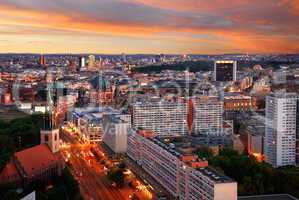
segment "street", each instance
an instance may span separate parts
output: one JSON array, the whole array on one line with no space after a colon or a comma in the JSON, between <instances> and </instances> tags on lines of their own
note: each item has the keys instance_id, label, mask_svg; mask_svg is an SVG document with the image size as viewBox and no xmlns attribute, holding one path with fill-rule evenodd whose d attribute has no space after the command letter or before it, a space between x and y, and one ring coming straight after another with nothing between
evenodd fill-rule
<instances>
[{"instance_id":1,"label":"street","mask_svg":"<svg viewBox=\"0 0 299 200\"><path fill-rule=\"evenodd\" d=\"M105 171L107 169L103 164L99 162L91 152L90 149L93 149L97 152L99 152L104 155L102 149L99 149L97 145L91 144L81 144L77 138L72 134L65 130L61 134L61 138L64 143L61 146L61 154L66 159L67 165L70 169L75 178L78 180L81 193L83 198L87 200L127 200L132 199L133 194L143 200L152 199L150 193L144 189L144 191L137 190L130 187L126 185L121 188L112 186L111 182L107 179ZM112 165L112 164L105 155L105 164Z\"/></svg>"}]
</instances>

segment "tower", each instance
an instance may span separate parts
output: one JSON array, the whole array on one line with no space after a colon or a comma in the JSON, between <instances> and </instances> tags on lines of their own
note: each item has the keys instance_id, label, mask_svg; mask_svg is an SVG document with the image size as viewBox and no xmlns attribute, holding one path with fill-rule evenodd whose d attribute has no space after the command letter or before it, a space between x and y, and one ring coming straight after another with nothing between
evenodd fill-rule
<instances>
[{"instance_id":1,"label":"tower","mask_svg":"<svg viewBox=\"0 0 299 200\"><path fill-rule=\"evenodd\" d=\"M78 70L76 71L80 71L81 68L85 68L86 64L85 57L84 56L80 56L79 59L79 63Z\"/></svg>"},{"instance_id":2,"label":"tower","mask_svg":"<svg viewBox=\"0 0 299 200\"><path fill-rule=\"evenodd\" d=\"M68 72L71 73L75 73L77 70L75 61L73 57L72 56L69 60Z\"/></svg>"},{"instance_id":3,"label":"tower","mask_svg":"<svg viewBox=\"0 0 299 200\"><path fill-rule=\"evenodd\" d=\"M44 123L42 128L40 132L40 138L41 144L47 144L53 153L57 153L59 150L59 130L56 126L56 124L53 118L53 107L52 92L53 86L52 79L48 73L46 78L47 82L47 110L44 116Z\"/></svg>"},{"instance_id":4,"label":"tower","mask_svg":"<svg viewBox=\"0 0 299 200\"><path fill-rule=\"evenodd\" d=\"M284 166L289 165L295 165L296 157L296 135L297 101L297 97L296 93L286 93L278 92L267 96L266 103L266 117L265 136L264 149L266 162L276 167Z\"/></svg>"},{"instance_id":5,"label":"tower","mask_svg":"<svg viewBox=\"0 0 299 200\"><path fill-rule=\"evenodd\" d=\"M96 59L94 55L90 55L89 58L88 69L90 70L94 68L96 64Z\"/></svg>"},{"instance_id":6,"label":"tower","mask_svg":"<svg viewBox=\"0 0 299 200\"><path fill-rule=\"evenodd\" d=\"M53 153L57 153L59 150L59 129L53 129L45 130L47 129L42 129L40 133L41 140L41 144L47 144Z\"/></svg>"},{"instance_id":7,"label":"tower","mask_svg":"<svg viewBox=\"0 0 299 200\"><path fill-rule=\"evenodd\" d=\"M223 60L225 61L215 61L214 66L214 81L225 82L229 82L236 81L237 77L236 78L237 70L237 62L235 61Z\"/></svg>"},{"instance_id":8,"label":"tower","mask_svg":"<svg viewBox=\"0 0 299 200\"><path fill-rule=\"evenodd\" d=\"M45 64L45 58L43 54L40 55L39 64L42 66L46 65Z\"/></svg>"}]
</instances>

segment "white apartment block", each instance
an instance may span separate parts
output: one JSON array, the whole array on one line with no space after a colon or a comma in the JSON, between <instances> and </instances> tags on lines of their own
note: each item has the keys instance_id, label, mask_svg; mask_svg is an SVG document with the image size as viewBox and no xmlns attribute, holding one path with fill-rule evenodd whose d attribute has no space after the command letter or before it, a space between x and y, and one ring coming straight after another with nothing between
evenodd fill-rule
<instances>
[{"instance_id":1,"label":"white apartment block","mask_svg":"<svg viewBox=\"0 0 299 200\"><path fill-rule=\"evenodd\" d=\"M96 143L102 141L104 132L105 131L103 125L103 118L107 115L113 115L117 116L122 120L128 122L130 128L131 120L131 116L127 114L123 114L116 110L109 107L96 107L92 108L93 107L89 108L75 109L72 113L72 120L79 130L79 132L84 140L91 143Z\"/></svg>"},{"instance_id":2,"label":"white apartment block","mask_svg":"<svg viewBox=\"0 0 299 200\"><path fill-rule=\"evenodd\" d=\"M128 146L127 153L129 157L135 161L158 182L165 187L168 192L172 194L175 199L186 200L237 200L237 183L229 178L219 173L208 166L208 162L200 160L196 155L182 153L175 148L173 144L168 144L163 142L164 138L150 136L149 134L145 133L137 132L131 129L128 138Z\"/></svg>"},{"instance_id":3,"label":"white apartment block","mask_svg":"<svg viewBox=\"0 0 299 200\"><path fill-rule=\"evenodd\" d=\"M297 95L294 93L286 93L279 92L273 93L266 98L266 117L265 136L264 149L266 161L275 167L290 165L295 165L296 159L296 122L297 100Z\"/></svg>"},{"instance_id":4,"label":"white apartment block","mask_svg":"<svg viewBox=\"0 0 299 200\"><path fill-rule=\"evenodd\" d=\"M165 101L155 102L147 101L149 102L137 102L132 105L132 119L133 127L137 128L137 129L141 128L147 130L151 130L155 132L160 135L176 135L185 134L188 132L187 123L187 114L188 110L187 108L187 104L183 102L169 102Z\"/></svg>"},{"instance_id":5,"label":"white apartment block","mask_svg":"<svg viewBox=\"0 0 299 200\"><path fill-rule=\"evenodd\" d=\"M201 96L203 97L199 97L192 99L194 111L193 112L193 120L194 132L198 132L206 130L216 130L213 132L217 133L221 133L222 128L223 124L223 102L218 99L217 97L207 96Z\"/></svg>"},{"instance_id":6,"label":"white apartment block","mask_svg":"<svg viewBox=\"0 0 299 200\"><path fill-rule=\"evenodd\" d=\"M223 102L218 98L214 96L200 96L192 99L192 108L190 111L189 106L190 106L187 101L172 101L170 102L162 100L163 101L153 101L137 102L131 105L132 111L133 127L137 129L151 130L160 135L170 136L181 135L188 133L188 121L187 119L189 114L193 115L193 131L197 133L198 132L207 132L207 130L211 130L216 134L223 134L222 128L223 122ZM187 113L191 111L193 113Z\"/></svg>"},{"instance_id":7,"label":"white apartment block","mask_svg":"<svg viewBox=\"0 0 299 200\"><path fill-rule=\"evenodd\" d=\"M125 153L127 150L127 140L128 130L130 127L130 122L129 122L124 119L123 118L122 120L123 116L111 115L105 115L103 119L103 125L104 129L103 142L115 153Z\"/></svg>"}]
</instances>

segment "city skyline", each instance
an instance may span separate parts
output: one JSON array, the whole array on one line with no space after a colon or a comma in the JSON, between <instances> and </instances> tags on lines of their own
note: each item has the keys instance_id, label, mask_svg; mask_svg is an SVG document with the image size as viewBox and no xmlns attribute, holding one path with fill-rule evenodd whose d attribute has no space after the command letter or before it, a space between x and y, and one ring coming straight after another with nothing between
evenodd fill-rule
<instances>
[{"instance_id":1,"label":"city skyline","mask_svg":"<svg viewBox=\"0 0 299 200\"><path fill-rule=\"evenodd\" d=\"M11 1L3 0L0 3L1 16L0 21L0 53L83 53L94 53L117 54L124 52L130 54L138 53L199 54L246 53L299 53L299 25L295 22L299 14L299 1L277 0L264 2L256 1L235 1L229 4L225 1L219 0L212 2L193 0L187 2L180 0L171 1L147 0L105 0L97 1L93 0L85 1L80 0L72 1L67 0L59 1L45 1L31 0L27 1L15 0Z\"/></svg>"}]
</instances>

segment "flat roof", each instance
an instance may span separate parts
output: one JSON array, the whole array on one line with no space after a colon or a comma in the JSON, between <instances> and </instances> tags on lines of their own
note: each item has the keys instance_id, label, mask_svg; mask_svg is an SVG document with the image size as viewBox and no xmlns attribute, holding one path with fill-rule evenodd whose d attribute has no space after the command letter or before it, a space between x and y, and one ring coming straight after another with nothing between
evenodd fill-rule
<instances>
[{"instance_id":1,"label":"flat roof","mask_svg":"<svg viewBox=\"0 0 299 200\"><path fill-rule=\"evenodd\" d=\"M238 200L298 200L298 199L288 194L270 194L268 195L263 195L247 196L240 196L239 195Z\"/></svg>"},{"instance_id":2,"label":"flat roof","mask_svg":"<svg viewBox=\"0 0 299 200\"><path fill-rule=\"evenodd\" d=\"M210 167L205 167L207 168L197 168L198 172L199 171L206 176L207 176L212 180L217 183L225 183L236 182L227 176L221 173Z\"/></svg>"},{"instance_id":3,"label":"flat roof","mask_svg":"<svg viewBox=\"0 0 299 200\"><path fill-rule=\"evenodd\" d=\"M179 150L175 144L175 142L166 143L162 140L165 139L169 138L167 137L160 137L158 136L151 139L150 140L156 144L163 148L173 155L179 158L182 156L194 155L196 154L193 154L185 153ZM212 180L217 183L228 183L233 182L235 181L223 174L222 174L211 167L206 167L202 168L195 168L203 174L208 177ZM182 141L182 143L187 143L190 141ZM184 138L183 136L179 136L176 138ZM190 138L186 137L184 137L188 140L190 140ZM173 144L176 146L171 147L171 144ZM193 145L191 144L190 144L191 146Z\"/></svg>"}]
</instances>

